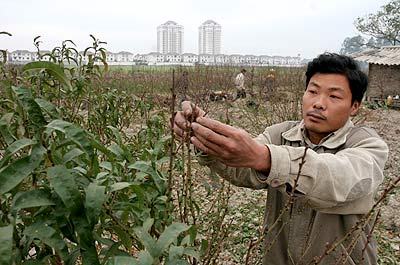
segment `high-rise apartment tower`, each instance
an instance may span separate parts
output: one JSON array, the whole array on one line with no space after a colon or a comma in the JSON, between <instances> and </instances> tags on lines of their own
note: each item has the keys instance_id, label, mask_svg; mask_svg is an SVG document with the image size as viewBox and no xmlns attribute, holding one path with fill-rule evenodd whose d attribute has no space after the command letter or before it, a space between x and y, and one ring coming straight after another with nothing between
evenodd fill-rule
<instances>
[{"instance_id":1,"label":"high-rise apartment tower","mask_svg":"<svg viewBox=\"0 0 400 265\"><path fill-rule=\"evenodd\" d=\"M199 26L199 54L220 54L221 50L221 27L219 24L212 20L208 20Z\"/></svg>"},{"instance_id":2,"label":"high-rise apartment tower","mask_svg":"<svg viewBox=\"0 0 400 265\"><path fill-rule=\"evenodd\" d=\"M183 30L183 26L179 25L173 21L167 21L167 22L157 27L157 51L164 54L167 53L175 53L182 54L183 48L183 36L184 32Z\"/></svg>"}]
</instances>

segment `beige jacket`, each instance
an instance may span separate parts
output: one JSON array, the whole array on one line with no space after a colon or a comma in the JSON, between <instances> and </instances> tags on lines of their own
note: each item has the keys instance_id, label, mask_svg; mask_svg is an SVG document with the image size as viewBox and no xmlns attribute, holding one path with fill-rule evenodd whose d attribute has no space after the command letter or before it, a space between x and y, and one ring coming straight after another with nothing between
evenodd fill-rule
<instances>
[{"instance_id":1,"label":"beige jacket","mask_svg":"<svg viewBox=\"0 0 400 265\"><path fill-rule=\"evenodd\" d=\"M369 212L374 204L374 197L378 187L383 180L383 169L388 156L388 148L385 142L377 135L375 131L366 127L357 127L349 120L343 127L324 138L319 145L312 144L305 135L303 122L286 122L269 127L255 139L269 148L271 155L271 169L268 177L252 169L228 167L217 161L209 158L202 158L200 163L205 164L221 176L236 185L256 189L268 189L265 217L266 234L264 240L265 253L262 264L275 264L279 265L294 264L310 264L312 259L323 254L328 244L342 238L363 216ZM372 223L368 223L363 230L359 229L352 236L337 247L333 253L324 257L320 264L334 264L345 255L345 264L377 264L375 240L372 238L364 250ZM309 147L306 152L305 161L301 170L293 205L284 210L299 170L299 166L305 150L305 146ZM349 245L353 238L358 239L351 252ZM277 220L283 210L283 215Z\"/></svg>"},{"instance_id":2,"label":"beige jacket","mask_svg":"<svg viewBox=\"0 0 400 265\"><path fill-rule=\"evenodd\" d=\"M238 89L242 89L246 88L244 86L245 77L243 73L239 73L236 77L235 80L235 84Z\"/></svg>"}]
</instances>

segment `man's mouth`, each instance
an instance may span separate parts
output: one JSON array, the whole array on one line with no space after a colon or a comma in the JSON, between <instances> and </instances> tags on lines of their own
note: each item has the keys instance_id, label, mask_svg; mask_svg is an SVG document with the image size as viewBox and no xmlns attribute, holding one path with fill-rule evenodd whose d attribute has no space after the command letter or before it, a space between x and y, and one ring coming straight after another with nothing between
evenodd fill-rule
<instances>
[{"instance_id":1,"label":"man's mouth","mask_svg":"<svg viewBox=\"0 0 400 265\"><path fill-rule=\"evenodd\" d=\"M312 111L310 112L309 113L308 111L307 116L314 118L315 119L324 120L328 119L325 116L319 113Z\"/></svg>"}]
</instances>

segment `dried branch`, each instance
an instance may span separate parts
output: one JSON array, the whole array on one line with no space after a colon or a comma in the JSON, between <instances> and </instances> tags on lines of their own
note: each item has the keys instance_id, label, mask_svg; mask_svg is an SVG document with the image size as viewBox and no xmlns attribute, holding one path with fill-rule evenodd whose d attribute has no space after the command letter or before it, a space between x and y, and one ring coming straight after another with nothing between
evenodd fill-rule
<instances>
[{"instance_id":1,"label":"dried branch","mask_svg":"<svg viewBox=\"0 0 400 265\"><path fill-rule=\"evenodd\" d=\"M318 256L314 258L315 259L308 264L319 264L323 259L325 257L335 250L337 247L350 237L353 233L359 229L363 229L368 222L370 221L371 217L375 210L382 201L387 198L388 194L395 188L400 181L400 176L391 183L391 184L387 186L380 197L373 206L370 211L366 214L358 221L353 226L346 234L343 238L336 240L330 244L328 245L330 245L321 256Z\"/></svg>"},{"instance_id":2,"label":"dried branch","mask_svg":"<svg viewBox=\"0 0 400 265\"><path fill-rule=\"evenodd\" d=\"M284 214L291 209L294 202L295 194L295 192L298 186L298 181L300 177L302 168L305 162L306 152L307 154L308 147L305 147L304 152L299 165L299 169L293 185L292 189L290 193L290 196L284 207L277 218L273 224L269 227L266 224L263 228L258 239L255 241L251 240L249 245L248 250L246 254L246 258L245 265L249 264L251 256L253 249L259 245L263 239L264 237L268 232L273 230L281 220ZM287 223L286 221L279 230L274 239L272 243L274 243L276 239L279 235L283 229L284 225L288 224ZM266 249L265 253L268 253L272 247L272 244ZM290 216L291 218L291 213Z\"/></svg>"}]
</instances>

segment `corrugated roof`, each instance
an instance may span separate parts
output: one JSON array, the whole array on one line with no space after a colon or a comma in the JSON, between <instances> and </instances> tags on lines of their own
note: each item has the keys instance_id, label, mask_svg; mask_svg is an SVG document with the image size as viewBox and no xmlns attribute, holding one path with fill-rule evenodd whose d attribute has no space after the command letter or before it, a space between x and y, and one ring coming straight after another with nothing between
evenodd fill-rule
<instances>
[{"instance_id":1,"label":"corrugated roof","mask_svg":"<svg viewBox=\"0 0 400 265\"><path fill-rule=\"evenodd\" d=\"M351 55L355 60L367 62L372 64L391 65L400 65L400 46L384 46L386 47L382 47L379 49L367 50L357 53L355 53Z\"/></svg>"}]
</instances>

